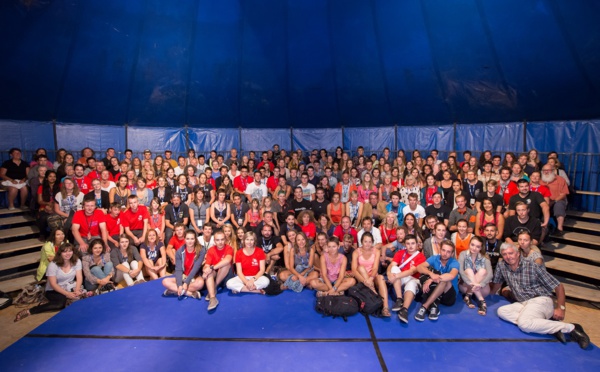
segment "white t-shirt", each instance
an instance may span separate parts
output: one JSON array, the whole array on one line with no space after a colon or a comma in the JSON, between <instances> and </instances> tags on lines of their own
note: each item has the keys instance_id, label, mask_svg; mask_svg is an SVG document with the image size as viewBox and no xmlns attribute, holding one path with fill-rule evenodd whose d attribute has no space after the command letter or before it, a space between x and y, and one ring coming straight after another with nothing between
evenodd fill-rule
<instances>
[{"instance_id":1,"label":"white t-shirt","mask_svg":"<svg viewBox=\"0 0 600 372\"><path fill-rule=\"evenodd\" d=\"M374 227L372 227L370 232L373 236L374 241L373 245L382 244L382 239L380 230ZM362 229L358 232L357 236L359 247L362 247L361 238L365 231L366 230Z\"/></svg>"},{"instance_id":2,"label":"white t-shirt","mask_svg":"<svg viewBox=\"0 0 600 372\"><path fill-rule=\"evenodd\" d=\"M47 269L46 274L47 278L51 276L56 277L57 285L67 291L72 291L76 285L76 274L77 270L82 270L82 265L81 260L78 259L76 264L66 273L53 262L50 263ZM46 291L55 291L50 284L49 280L46 285Z\"/></svg>"},{"instance_id":3,"label":"white t-shirt","mask_svg":"<svg viewBox=\"0 0 600 372\"><path fill-rule=\"evenodd\" d=\"M312 194L313 196L316 192L316 190L313 184L309 183L305 186L301 185L303 184L298 185L298 187L302 188L303 194L303 198L306 200L311 201L312 199Z\"/></svg>"},{"instance_id":4,"label":"white t-shirt","mask_svg":"<svg viewBox=\"0 0 600 372\"><path fill-rule=\"evenodd\" d=\"M407 213L411 213L414 214L416 219L426 218L426 214L425 210L421 205L417 205L416 209L412 210L409 205L405 206L402 211L405 217Z\"/></svg>"},{"instance_id":5,"label":"white t-shirt","mask_svg":"<svg viewBox=\"0 0 600 372\"><path fill-rule=\"evenodd\" d=\"M260 201L265 197L268 195L267 187L263 184L258 185L257 186L255 182L251 182L246 188L246 189L245 193L249 195L253 199L257 199Z\"/></svg>"}]
</instances>

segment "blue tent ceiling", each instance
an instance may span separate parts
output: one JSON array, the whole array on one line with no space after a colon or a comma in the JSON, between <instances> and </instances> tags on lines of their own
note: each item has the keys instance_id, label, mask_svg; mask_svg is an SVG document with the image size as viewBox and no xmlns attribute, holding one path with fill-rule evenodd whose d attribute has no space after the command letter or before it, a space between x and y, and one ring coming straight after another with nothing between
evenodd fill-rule
<instances>
[{"instance_id":1,"label":"blue tent ceiling","mask_svg":"<svg viewBox=\"0 0 600 372\"><path fill-rule=\"evenodd\" d=\"M28 9L17 0L0 1L0 119L72 122L78 123L208 127L285 128L390 126L396 124L477 123L599 118L600 110L600 2L563 0L452 0L259 0L99 1L55 0L37 1Z\"/></svg>"}]
</instances>

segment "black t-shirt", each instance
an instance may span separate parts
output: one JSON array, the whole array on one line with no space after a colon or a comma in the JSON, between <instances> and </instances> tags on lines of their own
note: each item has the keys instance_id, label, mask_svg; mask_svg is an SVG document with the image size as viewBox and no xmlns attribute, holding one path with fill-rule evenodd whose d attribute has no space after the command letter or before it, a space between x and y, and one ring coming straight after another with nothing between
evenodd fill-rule
<instances>
[{"instance_id":1,"label":"black t-shirt","mask_svg":"<svg viewBox=\"0 0 600 372\"><path fill-rule=\"evenodd\" d=\"M509 210L516 210L516 202L523 202L529 206L529 217L537 219L541 221L543 215L541 207L541 203L545 202L544 197L539 193L534 191L530 191L525 197L521 197L519 193L511 197L509 201Z\"/></svg>"},{"instance_id":2,"label":"black t-shirt","mask_svg":"<svg viewBox=\"0 0 600 372\"><path fill-rule=\"evenodd\" d=\"M517 215L514 215L507 218L505 223L503 235L506 238L510 238L513 242L517 241L518 234L523 231L528 231L533 239L539 241L542 232L541 225L539 219L529 218L527 222L523 223L520 222Z\"/></svg>"},{"instance_id":3,"label":"black t-shirt","mask_svg":"<svg viewBox=\"0 0 600 372\"><path fill-rule=\"evenodd\" d=\"M426 214L426 216L433 215L437 217L439 222L444 223L444 220L449 219L449 217L451 210L449 206L442 204L439 209L438 207L437 209L433 204L425 208Z\"/></svg>"},{"instance_id":4,"label":"black t-shirt","mask_svg":"<svg viewBox=\"0 0 600 372\"><path fill-rule=\"evenodd\" d=\"M265 238L261 236L258 237L257 245L262 248L265 254L270 252L272 249L276 248L277 244L281 243L282 241L280 237L278 236L272 236L268 239Z\"/></svg>"},{"instance_id":5,"label":"black t-shirt","mask_svg":"<svg viewBox=\"0 0 600 372\"><path fill-rule=\"evenodd\" d=\"M6 169L6 176L14 180L21 180L27 178L27 170L28 166L26 162L22 160L18 166L12 159L6 160L8 161L3 162L1 167Z\"/></svg>"},{"instance_id":6,"label":"black t-shirt","mask_svg":"<svg viewBox=\"0 0 600 372\"><path fill-rule=\"evenodd\" d=\"M315 219L317 219L322 215L327 213L327 206L329 205L329 201L325 200L323 202L319 202L315 199L311 204L311 208L314 213Z\"/></svg>"},{"instance_id":7,"label":"black t-shirt","mask_svg":"<svg viewBox=\"0 0 600 372\"><path fill-rule=\"evenodd\" d=\"M504 201L501 195L494 193L495 194L491 197L488 196L487 192L483 192L485 193L480 193L477 198L477 201L481 203L485 200L491 200L492 203L495 211L498 206L503 206L504 202ZM480 208L483 209L482 205Z\"/></svg>"},{"instance_id":8,"label":"black t-shirt","mask_svg":"<svg viewBox=\"0 0 600 372\"><path fill-rule=\"evenodd\" d=\"M248 210L249 210L249 206L245 203L240 203L239 207L234 204L231 205L230 208L232 216L232 220L235 220L237 224L241 226L245 218L245 216Z\"/></svg>"},{"instance_id":9,"label":"black t-shirt","mask_svg":"<svg viewBox=\"0 0 600 372\"><path fill-rule=\"evenodd\" d=\"M182 202L179 207L180 208L174 207L171 203L165 207L165 220L170 221L172 225L179 222L183 222L184 218L189 218L189 208L186 204Z\"/></svg>"},{"instance_id":10,"label":"black t-shirt","mask_svg":"<svg viewBox=\"0 0 600 372\"><path fill-rule=\"evenodd\" d=\"M311 202L304 199L303 199L299 202L294 199L290 204L291 204L291 211L292 209L297 217L300 212L301 212L305 210L313 210L311 209L312 207Z\"/></svg>"},{"instance_id":11,"label":"black t-shirt","mask_svg":"<svg viewBox=\"0 0 600 372\"><path fill-rule=\"evenodd\" d=\"M485 246L487 255L490 259L493 270L495 272L497 264L501 256L500 251L501 242L497 240L493 243L490 242L486 240Z\"/></svg>"},{"instance_id":12,"label":"black t-shirt","mask_svg":"<svg viewBox=\"0 0 600 372\"><path fill-rule=\"evenodd\" d=\"M204 195L204 201L206 202L210 202L211 198L211 194L209 193L213 190L213 186L210 184L206 183L203 185L195 185L193 190L195 192L200 189L203 191Z\"/></svg>"},{"instance_id":13,"label":"black t-shirt","mask_svg":"<svg viewBox=\"0 0 600 372\"><path fill-rule=\"evenodd\" d=\"M477 197L484 192L483 189L483 184L481 181L477 181L474 185L469 184L466 180L464 183L463 181L463 193L467 194L468 195L467 202L470 207L473 208L475 204Z\"/></svg>"}]
</instances>

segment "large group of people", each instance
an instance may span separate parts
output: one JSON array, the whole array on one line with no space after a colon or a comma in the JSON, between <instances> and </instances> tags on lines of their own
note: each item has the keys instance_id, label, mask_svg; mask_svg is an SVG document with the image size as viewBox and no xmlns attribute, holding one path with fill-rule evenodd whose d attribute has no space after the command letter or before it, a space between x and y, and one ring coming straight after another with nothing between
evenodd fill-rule
<instances>
[{"instance_id":1,"label":"large group of people","mask_svg":"<svg viewBox=\"0 0 600 372\"><path fill-rule=\"evenodd\" d=\"M565 314L565 288L546 271L539 247L548 236L550 224L555 223L554 235L562 235L570 184L555 152L543 163L535 150L520 154L507 153L502 157L486 150L478 158L469 151L440 158L437 149L425 154L413 150L409 161L403 149L394 154L387 148L379 155L367 155L361 146L351 154L340 149L287 152L276 145L256 157L255 151L242 156L233 148L227 156L211 151L209 156L197 155L193 149L175 159L170 150L155 156L147 149L140 159L127 149L122 159L117 159L115 149L109 148L102 159L95 158L92 148L83 149L79 158L61 148L53 164L43 149L37 151L34 161L26 164L19 149L10 149L11 159L1 165L0 176L8 192L9 209L14 209L17 199L36 213L44 245L36 280L46 280L48 303L19 313L16 320L41 311L55 310L65 306L66 300L86 291L100 293L153 280L162 280L165 296L201 298L205 292L209 312L217 309L219 291L262 293L275 282L281 290L314 290L317 296L338 296L360 282L383 298L382 316L389 317L395 311L400 321L409 323L408 312L413 303L419 303L414 320L438 320L441 306L452 306L458 298L482 316L487 314L486 297L499 292L513 302L497 310L500 317L519 326L524 332L551 333L564 342L566 332L584 348L590 342L581 326L561 322ZM552 292L556 293L557 305L553 305Z\"/></svg>"}]
</instances>

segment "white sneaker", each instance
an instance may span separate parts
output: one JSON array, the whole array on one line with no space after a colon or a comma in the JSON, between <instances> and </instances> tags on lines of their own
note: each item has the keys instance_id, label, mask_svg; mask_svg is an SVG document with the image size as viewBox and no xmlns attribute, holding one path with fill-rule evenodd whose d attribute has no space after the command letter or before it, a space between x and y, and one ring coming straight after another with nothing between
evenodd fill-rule
<instances>
[{"instance_id":1,"label":"white sneaker","mask_svg":"<svg viewBox=\"0 0 600 372\"><path fill-rule=\"evenodd\" d=\"M175 296L178 294L175 292L171 291L167 289L163 292L163 296Z\"/></svg>"}]
</instances>

